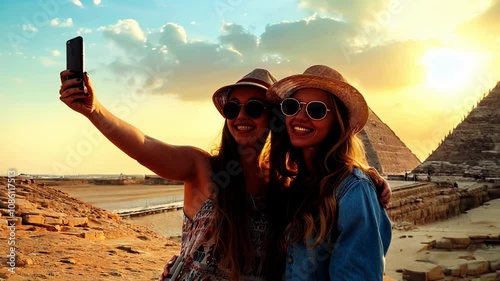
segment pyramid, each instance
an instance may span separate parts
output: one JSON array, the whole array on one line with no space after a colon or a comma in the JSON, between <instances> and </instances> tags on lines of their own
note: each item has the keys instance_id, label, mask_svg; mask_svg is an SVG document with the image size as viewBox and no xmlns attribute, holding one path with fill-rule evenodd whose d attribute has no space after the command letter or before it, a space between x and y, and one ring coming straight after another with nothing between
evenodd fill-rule
<instances>
[{"instance_id":1,"label":"pyramid","mask_svg":"<svg viewBox=\"0 0 500 281\"><path fill-rule=\"evenodd\" d=\"M364 145L367 158L369 165L377 169L381 174L386 175L403 174L417 167L421 162L410 150L396 135L372 110L370 110L368 120L364 128L358 134Z\"/></svg>"},{"instance_id":2,"label":"pyramid","mask_svg":"<svg viewBox=\"0 0 500 281\"><path fill-rule=\"evenodd\" d=\"M443 141L420 166L413 171L419 173L431 173L431 175L448 175L472 177L491 177L500 178L500 82L498 82L495 88L486 95L469 114Z\"/></svg>"}]
</instances>

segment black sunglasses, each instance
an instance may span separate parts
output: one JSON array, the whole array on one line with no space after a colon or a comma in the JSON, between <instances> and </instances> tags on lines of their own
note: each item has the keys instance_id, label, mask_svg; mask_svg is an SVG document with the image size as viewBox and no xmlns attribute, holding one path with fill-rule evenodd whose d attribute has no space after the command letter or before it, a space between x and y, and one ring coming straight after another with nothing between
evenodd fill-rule
<instances>
[{"instance_id":1,"label":"black sunglasses","mask_svg":"<svg viewBox=\"0 0 500 281\"><path fill-rule=\"evenodd\" d=\"M327 114L330 110L324 102L320 101L301 102L296 99L292 98L285 98L281 103L281 110L284 115L290 117L295 116L301 109L301 105L306 105L306 112L309 117L313 120L321 120L325 118Z\"/></svg>"},{"instance_id":2,"label":"black sunglasses","mask_svg":"<svg viewBox=\"0 0 500 281\"><path fill-rule=\"evenodd\" d=\"M235 119L239 114L242 106L247 115L253 119L256 119L262 116L266 108L263 102L256 100L250 100L245 104L243 105L235 101L228 101L223 107L223 113L226 119L230 120Z\"/></svg>"}]
</instances>

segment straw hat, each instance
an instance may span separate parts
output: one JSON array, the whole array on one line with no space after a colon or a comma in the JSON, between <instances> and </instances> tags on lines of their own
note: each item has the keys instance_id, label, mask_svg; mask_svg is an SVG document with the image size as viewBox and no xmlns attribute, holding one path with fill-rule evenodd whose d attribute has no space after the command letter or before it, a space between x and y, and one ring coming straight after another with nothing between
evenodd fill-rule
<instances>
[{"instance_id":1,"label":"straw hat","mask_svg":"<svg viewBox=\"0 0 500 281\"><path fill-rule=\"evenodd\" d=\"M321 65L314 65L305 70L303 74L289 76L276 82L266 93L268 99L275 103L279 103L284 99L289 97L295 92L301 89L310 88L314 88L323 90L336 96L339 100L343 102L347 109L348 113L348 118L349 128L354 135L361 130L367 122L369 113L368 106L364 98L360 92L346 81L344 77L337 71L327 66Z\"/></svg>"},{"instance_id":2,"label":"straw hat","mask_svg":"<svg viewBox=\"0 0 500 281\"><path fill-rule=\"evenodd\" d=\"M267 70L263 69L255 69L246 75L241 79L234 84L229 85L222 87L216 91L213 95L212 99L215 106L220 113L224 116L223 111L223 107L228 100L230 91L235 87L247 85L254 86L267 90L272 85L277 81Z\"/></svg>"}]
</instances>

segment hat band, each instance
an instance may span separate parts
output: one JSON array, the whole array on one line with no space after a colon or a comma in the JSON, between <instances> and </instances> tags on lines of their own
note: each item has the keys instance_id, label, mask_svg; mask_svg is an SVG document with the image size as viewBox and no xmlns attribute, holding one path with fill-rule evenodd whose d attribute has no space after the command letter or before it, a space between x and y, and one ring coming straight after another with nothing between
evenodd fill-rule
<instances>
[{"instance_id":1,"label":"hat band","mask_svg":"<svg viewBox=\"0 0 500 281\"><path fill-rule=\"evenodd\" d=\"M240 80L235 84L237 84L241 82L250 82L259 84L266 87L267 88L269 88L271 85L268 83L264 81L258 79L252 78L244 78Z\"/></svg>"}]
</instances>

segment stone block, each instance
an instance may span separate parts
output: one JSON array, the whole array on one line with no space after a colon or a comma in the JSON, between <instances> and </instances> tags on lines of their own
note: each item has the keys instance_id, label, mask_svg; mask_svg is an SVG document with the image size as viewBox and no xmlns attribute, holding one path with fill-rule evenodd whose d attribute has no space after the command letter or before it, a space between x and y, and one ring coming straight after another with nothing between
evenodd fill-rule
<instances>
[{"instance_id":1,"label":"stone block","mask_svg":"<svg viewBox=\"0 0 500 281\"><path fill-rule=\"evenodd\" d=\"M77 218L70 216L63 218L63 224L71 227L78 226L88 226L89 221L87 217L83 217Z\"/></svg>"},{"instance_id":2,"label":"stone block","mask_svg":"<svg viewBox=\"0 0 500 281\"><path fill-rule=\"evenodd\" d=\"M410 281L434 281L444 279L445 277L443 268L432 264L422 263L415 265L415 267L403 269L403 280Z\"/></svg>"},{"instance_id":3,"label":"stone block","mask_svg":"<svg viewBox=\"0 0 500 281\"><path fill-rule=\"evenodd\" d=\"M80 234L81 237L87 240L103 240L106 238L103 232L104 231L93 230L89 230L91 231L86 231Z\"/></svg>"},{"instance_id":4,"label":"stone block","mask_svg":"<svg viewBox=\"0 0 500 281\"><path fill-rule=\"evenodd\" d=\"M498 259L491 260L490 263L490 271L494 272L495 271L500 270L500 259L496 258Z\"/></svg>"},{"instance_id":5,"label":"stone block","mask_svg":"<svg viewBox=\"0 0 500 281\"><path fill-rule=\"evenodd\" d=\"M435 246L436 249L453 249L453 244L451 240L446 238L442 238L438 240L437 239Z\"/></svg>"},{"instance_id":6,"label":"stone block","mask_svg":"<svg viewBox=\"0 0 500 281\"><path fill-rule=\"evenodd\" d=\"M46 224L42 227L45 227L48 231L59 232L61 230L61 226L59 225L52 225Z\"/></svg>"},{"instance_id":7,"label":"stone block","mask_svg":"<svg viewBox=\"0 0 500 281\"><path fill-rule=\"evenodd\" d=\"M46 218L40 215L26 215L24 216L23 217L23 224L44 224L45 219Z\"/></svg>"},{"instance_id":8,"label":"stone block","mask_svg":"<svg viewBox=\"0 0 500 281\"><path fill-rule=\"evenodd\" d=\"M40 215L45 217L60 218L61 218L67 215L66 214L57 212L40 209L32 209L28 210L21 210L20 213L22 215Z\"/></svg>"},{"instance_id":9,"label":"stone block","mask_svg":"<svg viewBox=\"0 0 500 281\"><path fill-rule=\"evenodd\" d=\"M45 224L52 225L62 225L63 223L63 219L61 218L45 217Z\"/></svg>"},{"instance_id":10,"label":"stone block","mask_svg":"<svg viewBox=\"0 0 500 281\"><path fill-rule=\"evenodd\" d=\"M479 276L479 280L482 281L495 281L499 280L497 278L497 273L495 272L490 272L492 273L481 274L483 275Z\"/></svg>"},{"instance_id":11,"label":"stone block","mask_svg":"<svg viewBox=\"0 0 500 281\"><path fill-rule=\"evenodd\" d=\"M467 273L467 264L465 263L457 265L456 265L449 267L446 269L445 270L445 274L448 275L455 277L466 277Z\"/></svg>"},{"instance_id":12,"label":"stone block","mask_svg":"<svg viewBox=\"0 0 500 281\"><path fill-rule=\"evenodd\" d=\"M28 191L20 190L16 190L16 197L20 196L18 195L25 197L25 196L29 196L30 192Z\"/></svg>"},{"instance_id":13,"label":"stone block","mask_svg":"<svg viewBox=\"0 0 500 281\"><path fill-rule=\"evenodd\" d=\"M38 207L37 204L33 204L33 203L27 200L23 199L16 199L16 210L26 210L35 209Z\"/></svg>"},{"instance_id":14,"label":"stone block","mask_svg":"<svg viewBox=\"0 0 500 281\"><path fill-rule=\"evenodd\" d=\"M466 249L470 246L471 240L468 236L466 237L442 237L449 240L450 240L453 245L453 248L456 249Z\"/></svg>"},{"instance_id":15,"label":"stone block","mask_svg":"<svg viewBox=\"0 0 500 281\"><path fill-rule=\"evenodd\" d=\"M23 218L21 217L8 217L7 219L9 222L14 221L17 227L18 226L22 225Z\"/></svg>"},{"instance_id":16,"label":"stone block","mask_svg":"<svg viewBox=\"0 0 500 281\"><path fill-rule=\"evenodd\" d=\"M481 260L478 260L474 261L468 261L467 264L467 274L471 276L479 276L489 271L489 262L487 261Z\"/></svg>"}]
</instances>

